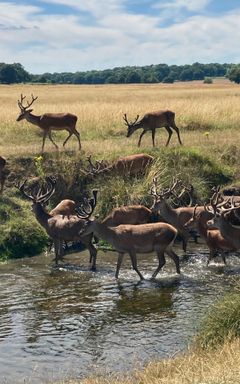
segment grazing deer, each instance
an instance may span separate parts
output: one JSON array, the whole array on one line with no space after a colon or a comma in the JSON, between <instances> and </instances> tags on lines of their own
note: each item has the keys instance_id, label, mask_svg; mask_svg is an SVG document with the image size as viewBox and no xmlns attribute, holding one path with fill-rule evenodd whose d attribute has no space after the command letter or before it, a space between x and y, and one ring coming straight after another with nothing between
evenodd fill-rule
<instances>
[{"instance_id":1,"label":"grazing deer","mask_svg":"<svg viewBox=\"0 0 240 384\"><path fill-rule=\"evenodd\" d=\"M207 206L206 209L213 214L214 218L207 222L209 229L216 227L220 230L222 236L231 244L234 249L240 249L240 224L238 225L232 224L231 219L231 213L235 213L236 217L240 219L240 205L235 205L232 201L230 207L224 209L224 206L229 206L229 201L222 201L219 192L216 195L215 201L211 200L210 206Z\"/></svg>"},{"instance_id":2,"label":"grazing deer","mask_svg":"<svg viewBox=\"0 0 240 384\"><path fill-rule=\"evenodd\" d=\"M27 191L26 180L21 184L18 184L17 187L23 195L32 201L32 205L33 211L37 220L46 231L49 236L53 241L55 250L55 262L58 266L59 259L63 259L63 252L62 241L81 241L90 252L90 260L92 260L92 270L96 270L96 260L97 252L92 243L93 234L85 235L87 236L81 234L86 223L86 219L79 218L77 215L64 216L61 214L57 214L53 216L44 209L43 204L47 202L55 192L55 181L48 177L47 179L47 189L44 194L42 188L33 194Z\"/></svg>"},{"instance_id":3,"label":"grazing deer","mask_svg":"<svg viewBox=\"0 0 240 384\"><path fill-rule=\"evenodd\" d=\"M1 156L0 157L0 194L2 194L6 178L7 175L6 174L5 168L6 164L7 163L5 158Z\"/></svg>"},{"instance_id":4,"label":"grazing deer","mask_svg":"<svg viewBox=\"0 0 240 384\"><path fill-rule=\"evenodd\" d=\"M136 253L147 253L155 251L158 257L159 263L157 268L151 277L156 277L158 273L165 263L164 252L171 257L175 264L177 273L180 273L179 260L178 256L174 252L172 248L173 243L177 235L176 229L167 223L154 223L134 225L128 224L124 224L114 227L110 227L103 222L99 222L96 220L89 220L89 211L87 211L82 207L78 212L79 217L86 220L86 225L82 232L82 235L88 235L92 233L105 240L111 244L115 248L118 253L118 258L115 276L118 279L119 272L123 259L124 253L128 253L130 257L133 269L134 269L142 280L143 276L138 269ZM91 206L93 212L96 202L96 200Z\"/></svg>"},{"instance_id":5,"label":"grazing deer","mask_svg":"<svg viewBox=\"0 0 240 384\"><path fill-rule=\"evenodd\" d=\"M65 141L63 142L63 148L72 135L74 135L77 137L79 145L79 151L81 148L80 135L76 128L77 116L69 113L46 113L42 115L37 116L32 114L33 109L29 109L30 107L38 97L34 97L32 94L32 98L31 102L27 102L27 106L23 106L23 102L26 97L21 94L21 100L18 100L18 105L21 111L18 117L17 116L17 121L21 121L21 120L25 119L32 124L36 125L43 130L43 134L42 151L43 153L46 137L48 136L50 140L58 151L58 145L53 141L51 133L52 130L67 130L69 134Z\"/></svg>"},{"instance_id":6,"label":"grazing deer","mask_svg":"<svg viewBox=\"0 0 240 384\"><path fill-rule=\"evenodd\" d=\"M237 250L233 246L231 242L224 238L219 230L220 229L208 229L207 222L212 219L214 215L206 209L207 210L202 210L197 212L197 204L194 209L192 218L185 224L184 228L192 228L196 227L196 228L205 241L209 249L209 254L207 264L208 265L211 260L216 256L216 252L219 251L221 255L223 261L226 266L226 262L225 253L227 251L232 251Z\"/></svg>"},{"instance_id":7,"label":"grazing deer","mask_svg":"<svg viewBox=\"0 0 240 384\"><path fill-rule=\"evenodd\" d=\"M151 209L153 214L157 214L160 210L160 215L170 224L176 228L183 241L183 249L185 253L187 248L187 243L190 237L191 237L191 233L184 227L186 223L193 215L194 207L189 206L187 207L172 208L167 201L170 197L170 196L174 194L174 190L181 184L181 181L177 180L173 182L171 187L166 189L159 192L157 190L157 180L155 177L153 180L153 185L151 189L151 194L154 198L154 203ZM197 209L198 212L205 209L203 206L199 206Z\"/></svg>"},{"instance_id":8,"label":"grazing deer","mask_svg":"<svg viewBox=\"0 0 240 384\"><path fill-rule=\"evenodd\" d=\"M179 128L175 125L175 113L169 110L158 111L145 114L143 118L138 122L139 116L138 114L134 122L129 122L125 113L123 118L128 129L127 133L127 137L130 137L137 129L142 128L143 130L140 135L138 143L138 147L140 147L142 138L144 134L148 131L152 131L152 143L155 148L155 133L156 129L164 127L167 131L169 136L166 144L167 147L169 143L172 135L172 129L176 131L178 138L179 144L183 145L180 138Z\"/></svg>"},{"instance_id":9,"label":"grazing deer","mask_svg":"<svg viewBox=\"0 0 240 384\"><path fill-rule=\"evenodd\" d=\"M141 153L143 154L137 154L125 156L115 160L112 164L108 164L108 163L102 160L98 161L94 164L92 160L90 155L87 159L89 163L89 169L83 171L86 173L91 175L95 175L104 174L109 172L113 172L119 175L125 176L126 175L136 175L145 172L148 166L150 166L153 162L154 158L147 154Z\"/></svg>"}]
</instances>

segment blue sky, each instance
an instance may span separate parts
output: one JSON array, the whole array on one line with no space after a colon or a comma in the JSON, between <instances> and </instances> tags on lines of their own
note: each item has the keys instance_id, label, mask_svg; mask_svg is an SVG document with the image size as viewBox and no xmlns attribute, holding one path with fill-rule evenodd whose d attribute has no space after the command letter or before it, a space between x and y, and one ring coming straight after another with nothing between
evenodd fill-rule
<instances>
[{"instance_id":1,"label":"blue sky","mask_svg":"<svg viewBox=\"0 0 240 384\"><path fill-rule=\"evenodd\" d=\"M235 63L240 62L240 0L61 0L0 0L0 62L12 63L19 62L31 73L75 71L82 71L94 69L103 69L129 65L145 65L161 63L174 64L183 64L197 62L231 62Z\"/></svg>"}]
</instances>

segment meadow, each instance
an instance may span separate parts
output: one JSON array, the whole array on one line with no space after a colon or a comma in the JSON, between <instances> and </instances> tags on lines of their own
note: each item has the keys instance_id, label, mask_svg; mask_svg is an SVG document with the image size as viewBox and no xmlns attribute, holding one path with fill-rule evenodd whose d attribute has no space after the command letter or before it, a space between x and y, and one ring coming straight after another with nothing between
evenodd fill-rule
<instances>
[{"instance_id":1,"label":"meadow","mask_svg":"<svg viewBox=\"0 0 240 384\"><path fill-rule=\"evenodd\" d=\"M40 129L24 121L17 123L16 118L20 112L17 103L21 93L31 99L31 93L38 97L33 106L34 113L38 115L48 112L70 112L78 115L78 122L77 127L81 134L82 146L84 153L93 153L99 156L112 157L123 154L136 152L137 141L140 132L136 132L130 139L126 139L126 129L123 119L124 112L131 121L138 115L143 116L146 112L163 109L170 109L176 113L176 122L180 129L184 146L200 148L203 153L209 153L216 147L221 148L220 153L224 152L227 147L238 144L240 138L239 121L240 103L239 105L240 91L239 86L231 83L226 80L219 80L209 85L201 82L179 83L167 85L162 84L85 86L59 85L20 85L0 86L1 111L0 134L0 154L5 157L39 153L41 146ZM167 137L165 129L160 129L157 133L157 141L156 152L164 147ZM151 149L151 134L144 136L142 143L142 150L146 151ZM67 134L65 131L54 135L59 143L63 141ZM77 144L73 138L67 144L67 149L72 150L77 148ZM54 148L51 143L46 142L46 151L54 152ZM170 145L173 149L178 144L174 134Z\"/></svg>"}]
</instances>

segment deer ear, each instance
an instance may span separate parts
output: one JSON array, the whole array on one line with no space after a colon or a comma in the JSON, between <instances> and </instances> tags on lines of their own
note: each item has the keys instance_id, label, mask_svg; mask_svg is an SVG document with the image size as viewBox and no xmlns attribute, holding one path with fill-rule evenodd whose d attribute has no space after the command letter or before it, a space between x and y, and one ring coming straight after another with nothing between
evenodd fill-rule
<instances>
[{"instance_id":1,"label":"deer ear","mask_svg":"<svg viewBox=\"0 0 240 384\"><path fill-rule=\"evenodd\" d=\"M27 110L28 113L30 113L34 110L32 109Z\"/></svg>"}]
</instances>

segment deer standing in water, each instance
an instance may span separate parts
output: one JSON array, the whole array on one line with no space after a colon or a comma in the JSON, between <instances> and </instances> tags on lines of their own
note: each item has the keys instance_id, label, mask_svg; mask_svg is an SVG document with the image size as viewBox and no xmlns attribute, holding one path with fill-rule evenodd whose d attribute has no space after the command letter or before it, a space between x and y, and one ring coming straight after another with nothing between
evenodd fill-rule
<instances>
[{"instance_id":1,"label":"deer standing in water","mask_svg":"<svg viewBox=\"0 0 240 384\"><path fill-rule=\"evenodd\" d=\"M226 266L225 252L232 251L236 250L232 244L227 239L223 237L219 229L208 229L207 222L212 219L213 219L214 215L212 212L206 209L205 210L201 210L197 212L197 204L194 209L192 218L186 223L184 227L189 229L196 227L196 228L205 241L209 249L209 254L207 264L208 265L211 260L216 256L217 251L219 251L221 255L223 261Z\"/></svg>"},{"instance_id":2,"label":"deer standing in water","mask_svg":"<svg viewBox=\"0 0 240 384\"><path fill-rule=\"evenodd\" d=\"M31 187L30 191L26 184L26 180L22 183L17 185L17 187L23 195L32 201L32 208L37 220L46 231L50 238L53 240L55 252L55 263L58 264L59 260L63 258L63 247L62 245L63 241L82 241L82 242L90 252L90 260L92 260L92 269L96 270L96 261L97 251L92 242L93 235L91 234L84 236L81 233L86 223L86 219L79 218L76 214L70 216L59 214L52 215L45 210L43 206L51 197L55 191L55 180L48 177L46 178L47 188L45 192L40 188L32 194Z\"/></svg>"},{"instance_id":3,"label":"deer standing in water","mask_svg":"<svg viewBox=\"0 0 240 384\"><path fill-rule=\"evenodd\" d=\"M42 151L43 153L46 137L48 136L50 140L58 151L58 145L53 141L51 133L52 129L57 131L62 130L67 130L69 134L65 141L63 142L63 148L72 135L74 135L77 137L79 145L79 151L81 148L80 135L76 128L77 116L69 113L46 113L38 116L31 113L34 109L29 109L34 102L38 97L34 97L32 94L32 98L31 102L27 102L27 106L23 106L23 102L26 97L21 94L21 99L17 101L21 112L17 118L17 122L25 119L32 124L36 125L43 130L43 134Z\"/></svg>"},{"instance_id":4,"label":"deer standing in water","mask_svg":"<svg viewBox=\"0 0 240 384\"><path fill-rule=\"evenodd\" d=\"M138 122L139 116L138 114L134 122L129 122L125 113L123 118L128 128L127 137L129 137L138 129L142 128L143 130L140 135L138 143L138 147L140 147L142 138L144 134L148 131L152 131L152 143L155 148L155 133L156 129L164 127L167 131L169 136L165 146L168 146L173 132L172 129L177 133L179 144L182 145L182 142L180 136L179 129L175 123L175 113L169 110L159 110L161 111L152 112L145 114L143 118Z\"/></svg>"},{"instance_id":5,"label":"deer standing in water","mask_svg":"<svg viewBox=\"0 0 240 384\"><path fill-rule=\"evenodd\" d=\"M207 206L206 209L213 214L213 218L207 222L208 228L210 229L216 226L220 231L222 236L231 244L232 248L239 250L240 248L240 204L230 202L231 206L229 208L229 201L223 201L218 190L216 196L215 201L211 200L210 206ZM238 220L239 224L236 225L232 223L232 212Z\"/></svg>"},{"instance_id":6,"label":"deer standing in water","mask_svg":"<svg viewBox=\"0 0 240 384\"><path fill-rule=\"evenodd\" d=\"M165 252L174 261L177 273L180 273L179 260L178 256L174 252L172 248L173 243L177 235L177 230L172 226L166 223L154 223L134 225L130 224L124 224L113 227L106 225L109 223L89 219L90 215L90 210L86 211L85 208L80 208L78 212L79 217L86 220L85 228L82 231L82 235L88 235L92 233L108 242L115 248L118 253L118 258L115 276L118 279L119 272L123 259L124 253L128 253L130 257L133 269L134 269L142 280L143 276L139 270L137 264L137 253L147 253L155 251L157 254L159 262L157 269L153 273L152 277L155 278L160 270L165 265ZM95 202L90 204L92 213L96 205L96 199Z\"/></svg>"},{"instance_id":7,"label":"deer standing in water","mask_svg":"<svg viewBox=\"0 0 240 384\"><path fill-rule=\"evenodd\" d=\"M190 206L186 207L172 208L168 201L167 201L174 192L177 186L181 185L181 180L175 180L170 187L164 190L157 191L157 180L155 177L153 180L153 185L151 189L151 194L154 198L154 203L151 209L153 213L157 214L159 212L162 217L163 217L165 221L172 225L177 229L179 234L182 238L183 244L183 249L186 253L187 245L188 241L191 236L191 234L185 226L186 222L191 219L194 211L194 207ZM197 207L197 212L204 210L204 206Z\"/></svg>"}]
</instances>

